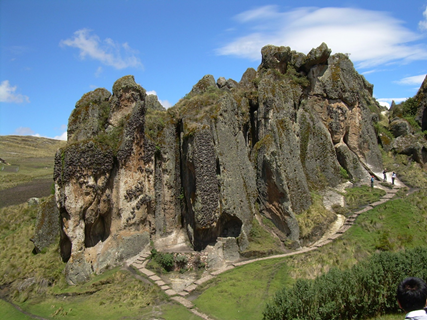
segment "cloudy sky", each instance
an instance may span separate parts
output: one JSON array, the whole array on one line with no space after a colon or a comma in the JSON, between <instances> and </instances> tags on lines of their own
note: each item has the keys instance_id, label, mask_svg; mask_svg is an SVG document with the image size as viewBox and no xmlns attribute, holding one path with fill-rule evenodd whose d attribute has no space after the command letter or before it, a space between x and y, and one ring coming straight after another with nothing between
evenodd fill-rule
<instances>
[{"instance_id":1,"label":"cloudy sky","mask_svg":"<svg viewBox=\"0 0 427 320\"><path fill-rule=\"evenodd\" d=\"M427 72L427 0L414 0L292 1L217 0L213 1L189 0L77 0L69 1L47 0L0 0L0 135L35 135L54 138L64 138L69 115L82 95L101 86L111 91L115 80L131 73L137 82L148 91L157 94L164 107L170 107L191 90L192 86L206 74L239 80L246 69L252 67L256 69L260 62L260 49L267 44L290 46L294 50L305 53L325 42L334 52L348 53L357 70L374 85L374 96L382 103L398 102L415 95Z\"/></svg>"}]
</instances>

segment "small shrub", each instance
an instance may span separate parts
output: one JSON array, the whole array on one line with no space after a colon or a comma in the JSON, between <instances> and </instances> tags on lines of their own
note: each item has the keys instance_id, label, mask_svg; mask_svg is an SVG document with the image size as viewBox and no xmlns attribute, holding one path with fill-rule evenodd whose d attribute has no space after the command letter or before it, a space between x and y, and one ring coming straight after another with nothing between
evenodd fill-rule
<instances>
[{"instance_id":1,"label":"small shrub","mask_svg":"<svg viewBox=\"0 0 427 320\"><path fill-rule=\"evenodd\" d=\"M186 266L188 262L188 260L187 256L180 254L178 254L175 259L175 261L178 267L182 270L186 270Z\"/></svg>"},{"instance_id":2,"label":"small shrub","mask_svg":"<svg viewBox=\"0 0 427 320\"><path fill-rule=\"evenodd\" d=\"M345 216L349 215L350 211L346 207L342 207L342 206L338 204L334 204L333 206L332 204L332 210L337 214L343 215Z\"/></svg>"},{"instance_id":3,"label":"small shrub","mask_svg":"<svg viewBox=\"0 0 427 320\"><path fill-rule=\"evenodd\" d=\"M382 251L390 251L394 249L394 245L389 239L389 234L386 230L385 232L381 233L380 237L377 244L376 244L375 248Z\"/></svg>"},{"instance_id":4,"label":"small shrub","mask_svg":"<svg viewBox=\"0 0 427 320\"><path fill-rule=\"evenodd\" d=\"M350 177L346 169L340 166L340 174L342 179L346 180L350 180Z\"/></svg>"},{"instance_id":5,"label":"small shrub","mask_svg":"<svg viewBox=\"0 0 427 320\"><path fill-rule=\"evenodd\" d=\"M156 264L161 267L166 271L172 271L174 267L175 263L173 254L167 253L158 252L155 248L151 250L151 254L150 256L151 260L155 262L154 264L151 264L151 268L156 269Z\"/></svg>"}]
</instances>

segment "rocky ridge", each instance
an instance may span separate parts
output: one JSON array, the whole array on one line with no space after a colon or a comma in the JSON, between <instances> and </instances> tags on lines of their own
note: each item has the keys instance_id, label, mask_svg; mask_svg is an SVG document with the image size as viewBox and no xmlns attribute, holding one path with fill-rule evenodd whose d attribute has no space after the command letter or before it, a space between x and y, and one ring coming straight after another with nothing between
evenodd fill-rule
<instances>
[{"instance_id":1,"label":"rocky ridge","mask_svg":"<svg viewBox=\"0 0 427 320\"><path fill-rule=\"evenodd\" d=\"M366 180L372 173L381 172L383 167L374 126L380 115L380 107L372 96L373 86L357 73L348 57L342 54L332 54L325 43L305 55L284 47L267 46L262 49L262 61L257 70L249 68L238 82L221 78L216 81L211 75L204 76L183 99L170 109L164 110L154 96L148 96L143 88L135 83L133 76L127 76L115 81L112 94L102 88L83 95L69 118L68 145L56 153L55 160L55 196L61 219L61 256L67 264L66 275L68 283L85 282L93 272L98 273L139 253L151 241L155 244L165 239L175 242L174 234L184 235L189 246L196 250L216 250L220 260L234 260L249 247L253 221L256 215L261 215L273 223L276 236L291 249L318 240L335 218L333 212L308 233L301 235L299 225L313 202L312 193L341 184L344 170L354 182Z\"/></svg>"}]
</instances>

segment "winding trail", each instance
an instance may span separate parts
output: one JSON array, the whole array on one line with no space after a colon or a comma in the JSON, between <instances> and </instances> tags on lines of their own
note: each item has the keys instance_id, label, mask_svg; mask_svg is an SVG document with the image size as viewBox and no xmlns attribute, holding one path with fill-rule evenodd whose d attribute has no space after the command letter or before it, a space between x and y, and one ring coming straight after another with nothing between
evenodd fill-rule
<instances>
[{"instance_id":1,"label":"winding trail","mask_svg":"<svg viewBox=\"0 0 427 320\"><path fill-rule=\"evenodd\" d=\"M147 269L146 266L149 260L150 252L143 252L127 261L126 264L132 266L138 270L163 290L165 294L175 301L186 307L189 311L205 320L213 320L212 318L198 310L190 300L185 298L200 285L212 279L218 275L239 266L270 259L281 258L300 254L315 250L329 243L342 236L354 223L358 216L392 199L401 188L406 186L401 182L395 185L393 189L386 188L380 185L376 186L387 192L381 199L362 208L346 218L342 216L337 219L338 221L320 240L307 247L304 247L297 251L260 258L252 259L233 263L222 269L214 271L190 284L181 291L178 292L172 289L170 285L166 283L158 276L153 272Z\"/></svg>"}]
</instances>

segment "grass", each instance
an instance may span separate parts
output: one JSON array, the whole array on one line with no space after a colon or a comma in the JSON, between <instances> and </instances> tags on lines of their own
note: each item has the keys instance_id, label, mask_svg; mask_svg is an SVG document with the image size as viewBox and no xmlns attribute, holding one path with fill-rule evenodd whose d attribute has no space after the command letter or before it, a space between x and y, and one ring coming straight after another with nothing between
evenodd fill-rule
<instances>
[{"instance_id":1,"label":"grass","mask_svg":"<svg viewBox=\"0 0 427 320\"><path fill-rule=\"evenodd\" d=\"M270 297L280 288L291 281L289 274L289 269L283 259L272 259L239 267L220 275L206 284L198 288L200 295L194 302L197 307L202 311L218 319L260 319L266 301Z\"/></svg>"},{"instance_id":2,"label":"grass","mask_svg":"<svg viewBox=\"0 0 427 320\"><path fill-rule=\"evenodd\" d=\"M91 281L79 286L68 286L64 280L63 271L65 264L61 261L57 244L49 247L44 253L35 255L31 254L34 245L28 240L33 236L37 207L28 206L27 203L0 209L0 275L0 285L5 287L11 300L25 311L49 319L81 319L85 318L102 319L119 319L123 317L130 319L149 319L161 317L167 320L189 319L196 320L200 319L181 306L170 302L157 286L148 281L136 280L133 274L129 271L116 268L94 277ZM10 315L10 319L30 319L2 300L0 307L1 319L7 319L3 314ZM29 277L35 279L25 286L25 282Z\"/></svg>"},{"instance_id":3,"label":"grass","mask_svg":"<svg viewBox=\"0 0 427 320\"><path fill-rule=\"evenodd\" d=\"M195 315L189 311L183 306L181 305L168 304L161 307L162 314L161 317L166 320L180 320L184 319L189 320L199 320L203 319Z\"/></svg>"},{"instance_id":4,"label":"grass","mask_svg":"<svg viewBox=\"0 0 427 320\"><path fill-rule=\"evenodd\" d=\"M252 224L252 228L249 234L248 241L249 239L249 245L247 249L243 253L243 255L248 256L259 256L271 254L278 253L282 252L280 241L277 237L275 237L267 231L265 227L264 228L259 224L258 220L254 217ZM264 218L263 220L263 224L267 224L266 228L271 229L275 227L269 220Z\"/></svg>"},{"instance_id":5,"label":"grass","mask_svg":"<svg viewBox=\"0 0 427 320\"><path fill-rule=\"evenodd\" d=\"M52 293L39 301L35 300L21 304L22 308L34 314L41 315L45 317L54 317L57 319L66 319L70 318L79 319L87 318L98 319L118 319L124 317L131 319L136 319L139 313L150 312L155 305L159 296L159 288L151 283L145 283L141 281L135 281L135 279L129 271L116 268L106 272L83 285L70 287L55 287Z\"/></svg>"},{"instance_id":6,"label":"grass","mask_svg":"<svg viewBox=\"0 0 427 320\"><path fill-rule=\"evenodd\" d=\"M384 190L376 188L371 188L368 186L362 186L360 187L347 188L345 196L347 206L350 210L354 210L360 207L377 201L387 193Z\"/></svg>"},{"instance_id":7,"label":"grass","mask_svg":"<svg viewBox=\"0 0 427 320\"><path fill-rule=\"evenodd\" d=\"M310 239L313 235L316 228L323 227L324 229L331 224L334 219L335 214L325 209L323 205L323 200L321 196L313 192L312 193L312 200L313 202L309 209L300 214L296 215L297 222L300 228L300 239Z\"/></svg>"},{"instance_id":8,"label":"grass","mask_svg":"<svg viewBox=\"0 0 427 320\"><path fill-rule=\"evenodd\" d=\"M23 183L29 182L35 179L52 179L55 153L58 148L65 146L66 142L51 139L27 136L0 136L0 157L12 166L0 166L3 170L0 171L0 190L11 188Z\"/></svg>"},{"instance_id":9,"label":"grass","mask_svg":"<svg viewBox=\"0 0 427 320\"><path fill-rule=\"evenodd\" d=\"M3 320L29 320L33 319L33 318L21 312L16 309L10 304L2 300L0 300L0 313Z\"/></svg>"}]
</instances>

